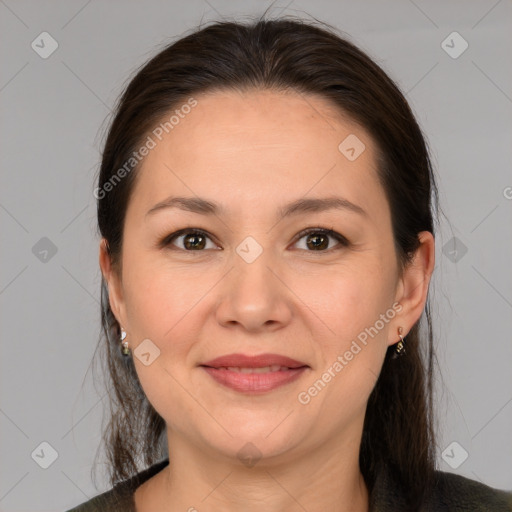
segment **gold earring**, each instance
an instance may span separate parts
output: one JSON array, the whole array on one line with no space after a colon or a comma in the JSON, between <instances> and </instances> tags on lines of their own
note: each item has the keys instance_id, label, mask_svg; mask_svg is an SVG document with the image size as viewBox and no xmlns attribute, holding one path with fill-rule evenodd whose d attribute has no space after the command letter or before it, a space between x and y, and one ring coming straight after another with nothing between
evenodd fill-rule
<instances>
[{"instance_id":1,"label":"gold earring","mask_svg":"<svg viewBox=\"0 0 512 512\"><path fill-rule=\"evenodd\" d=\"M122 353L124 356L128 356L130 354L130 350L128 345L128 341L125 339L127 335L127 334L121 326L121 339L122 349Z\"/></svg>"},{"instance_id":2,"label":"gold earring","mask_svg":"<svg viewBox=\"0 0 512 512\"><path fill-rule=\"evenodd\" d=\"M403 336L402 335L403 329L402 327L398 327L398 335L400 339L396 346L395 350L393 354L393 359L395 359L401 356L405 353L405 340Z\"/></svg>"}]
</instances>

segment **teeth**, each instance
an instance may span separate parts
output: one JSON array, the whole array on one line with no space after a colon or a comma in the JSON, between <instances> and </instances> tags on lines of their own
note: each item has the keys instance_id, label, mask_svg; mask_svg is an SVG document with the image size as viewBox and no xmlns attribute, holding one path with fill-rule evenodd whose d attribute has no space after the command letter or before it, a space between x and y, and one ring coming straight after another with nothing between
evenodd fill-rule
<instances>
[{"instance_id":1,"label":"teeth","mask_svg":"<svg viewBox=\"0 0 512 512\"><path fill-rule=\"evenodd\" d=\"M268 366L257 368L252 368L230 367L221 367L218 369L225 369L236 372L241 373L247 374L254 373L264 373L289 370L289 367L284 367L277 365Z\"/></svg>"}]
</instances>

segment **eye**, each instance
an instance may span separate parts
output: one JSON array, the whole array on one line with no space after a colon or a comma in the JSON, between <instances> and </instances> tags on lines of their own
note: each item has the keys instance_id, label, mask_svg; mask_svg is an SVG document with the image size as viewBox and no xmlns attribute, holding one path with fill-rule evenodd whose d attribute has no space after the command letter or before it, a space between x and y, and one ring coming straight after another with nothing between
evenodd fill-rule
<instances>
[{"instance_id":1,"label":"eye","mask_svg":"<svg viewBox=\"0 0 512 512\"><path fill-rule=\"evenodd\" d=\"M318 227L319 228L309 228L300 232L298 235L299 239L306 238L306 250L313 249L307 252L327 252L327 248L329 245L329 238L335 239L343 247L347 247L349 244L348 240L342 235L331 229L322 228Z\"/></svg>"},{"instance_id":2,"label":"eye","mask_svg":"<svg viewBox=\"0 0 512 512\"><path fill-rule=\"evenodd\" d=\"M184 246L178 247L178 248L189 252L196 251L200 251L204 249L214 248L216 247L206 247L206 239L212 240L206 233L201 230L195 229L182 229L168 236L161 241L161 246L170 246L175 240L182 239Z\"/></svg>"}]
</instances>

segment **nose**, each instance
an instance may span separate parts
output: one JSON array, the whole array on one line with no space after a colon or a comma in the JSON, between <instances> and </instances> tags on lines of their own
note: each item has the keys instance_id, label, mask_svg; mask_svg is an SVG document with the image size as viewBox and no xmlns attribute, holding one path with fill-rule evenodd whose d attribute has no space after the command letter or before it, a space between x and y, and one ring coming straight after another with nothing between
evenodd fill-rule
<instances>
[{"instance_id":1,"label":"nose","mask_svg":"<svg viewBox=\"0 0 512 512\"><path fill-rule=\"evenodd\" d=\"M234 259L234 269L228 273L219 289L220 297L216 312L217 322L224 327L238 327L254 333L279 330L290 322L292 315L292 299L293 295L285 283L275 263L268 252L264 251L256 260L249 263L237 255Z\"/></svg>"}]
</instances>

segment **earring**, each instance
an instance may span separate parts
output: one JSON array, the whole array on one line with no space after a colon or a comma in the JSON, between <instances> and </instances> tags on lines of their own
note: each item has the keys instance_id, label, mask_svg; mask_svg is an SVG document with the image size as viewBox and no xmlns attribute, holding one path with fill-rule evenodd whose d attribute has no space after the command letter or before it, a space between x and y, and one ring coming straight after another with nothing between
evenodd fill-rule
<instances>
[{"instance_id":1,"label":"earring","mask_svg":"<svg viewBox=\"0 0 512 512\"><path fill-rule=\"evenodd\" d=\"M121 326L121 339L122 349L122 353L124 356L128 356L130 354L130 350L128 346L128 341L124 338L126 338L127 334Z\"/></svg>"},{"instance_id":2,"label":"earring","mask_svg":"<svg viewBox=\"0 0 512 512\"><path fill-rule=\"evenodd\" d=\"M395 351L393 353L393 359L395 359L401 356L405 353L405 340L403 336L402 335L403 330L402 327L398 327L398 335L400 339L400 340L396 345Z\"/></svg>"}]
</instances>

